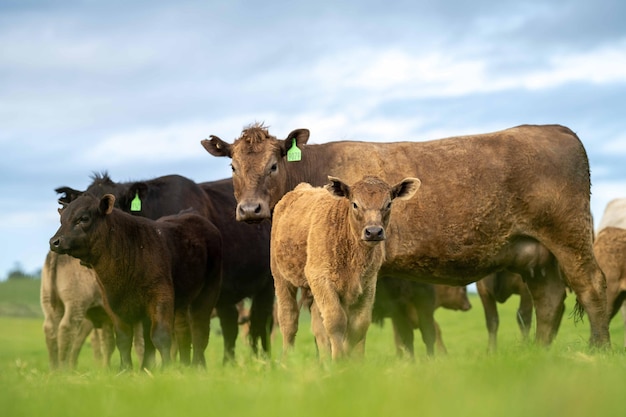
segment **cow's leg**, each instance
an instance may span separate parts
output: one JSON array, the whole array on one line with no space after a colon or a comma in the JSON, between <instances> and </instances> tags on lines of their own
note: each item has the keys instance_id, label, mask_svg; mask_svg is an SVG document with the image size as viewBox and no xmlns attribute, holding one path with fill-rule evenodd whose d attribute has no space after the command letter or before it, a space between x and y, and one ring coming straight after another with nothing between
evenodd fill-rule
<instances>
[{"instance_id":1,"label":"cow's leg","mask_svg":"<svg viewBox=\"0 0 626 417\"><path fill-rule=\"evenodd\" d=\"M264 289L256 294L252 300L250 311L250 342L254 353L258 354L258 341L260 338L262 349L268 358L270 354L270 337L273 325L274 294L275 294L273 283L272 281Z\"/></svg>"},{"instance_id":2,"label":"cow's leg","mask_svg":"<svg viewBox=\"0 0 626 417\"><path fill-rule=\"evenodd\" d=\"M363 280L369 285L364 285L363 290L359 304L356 308L351 308L348 320L348 325L346 338L347 346L347 350L350 355L361 358L364 356L365 350L366 335L371 323L376 284L375 285L376 276Z\"/></svg>"},{"instance_id":3,"label":"cow's leg","mask_svg":"<svg viewBox=\"0 0 626 417\"><path fill-rule=\"evenodd\" d=\"M527 287L525 287L520 289L520 302L516 317L517 319L518 325L521 331L523 340L528 340L528 338L532 322L533 300L531 295Z\"/></svg>"},{"instance_id":4,"label":"cow's leg","mask_svg":"<svg viewBox=\"0 0 626 417\"><path fill-rule=\"evenodd\" d=\"M219 305L216 309L222 331L224 348L223 363L225 364L234 361L236 341L239 332L238 325L238 312L235 304L230 304L228 305Z\"/></svg>"},{"instance_id":5,"label":"cow's leg","mask_svg":"<svg viewBox=\"0 0 626 417\"><path fill-rule=\"evenodd\" d=\"M326 333L320 311L314 300L310 303L311 325L312 334L313 333L318 355L318 359L322 362L326 361L330 356L331 349L330 346L330 342Z\"/></svg>"},{"instance_id":6,"label":"cow's leg","mask_svg":"<svg viewBox=\"0 0 626 417\"><path fill-rule=\"evenodd\" d=\"M320 286L311 286L311 291L320 313L326 333L330 342L332 360L337 360L345 357L345 347L348 325L348 317L346 312L341 304L338 294L327 284L326 280L319 278L309 278L309 283L316 282ZM313 277L312 271L308 271L307 276ZM282 320L279 315L279 320L282 326Z\"/></svg>"},{"instance_id":7,"label":"cow's leg","mask_svg":"<svg viewBox=\"0 0 626 417\"><path fill-rule=\"evenodd\" d=\"M177 350L181 364L190 365L191 361L191 355L192 337L190 327L190 318L186 308L181 308L176 311L174 324L175 332L175 339L172 344L172 352L171 356L174 360L176 355L175 351ZM195 351L195 344L194 349Z\"/></svg>"},{"instance_id":8,"label":"cow's leg","mask_svg":"<svg viewBox=\"0 0 626 417\"><path fill-rule=\"evenodd\" d=\"M111 320L101 322L101 328L95 328L93 329L91 341L94 348L94 354L96 361L105 367L109 367L111 357L115 348L115 339L113 326ZM96 356L96 350L98 351Z\"/></svg>"},{"instance_id":9,"label":"cow's leg","mask_svg":"<svg viewBox=\"0 0 626 417\"><path fill-rule=\"evenodd\" d=\"M397 356L402 357L406 352L412 359L414 356L414 329L411 322L407 316L405 309L397 305L391 315L391 319L394 333L394 338Z\"/></svg>"},{"instance_id":10,"label":"cow's leg","mask_svg":"<svg viewBox=\"0 0 626 417\"><path fill-rule=\"evenodd\" d=\"M45 315L43 327L45 337L49 356L49 365L51 369L57 369L59 365L58 329L62 318L62 309L58 308L54 309L51 305L45 306L42 301L42 306L44 310L44 315Z\"/></svg>"},{"instance_id":11,"label":"cow's leg","mask_svg":"<svg viewBox=\"0 0 626 417\"><path fill-rule=\"evenodd\" d=\"M434 355L434 348L436 337L436 333L434 316L435 304L435 292L433 284L422 284L415 287L415 294L412 301L418 316L419 328L421 332L423 341L426 346L427 355L431 356Z\"/></svg>"},{"instance_id":12,"label":"cow's leg","mask_svg":"<svg viewBox=\"0 0 626 417\"><path fill-rule=\"evenodd\" d=\"M144 343L144 355L140 367L141 370L146 369L150 369L154 367L156 362L156 351L151 332L152 326L150 320L145 320L142 324L143 337Z\"/></svg>"},{"instance_id":13,"label":"cow's leg","mask_svg":"<svg viewBox=\"0 0 626 417\"><path fill-rule=\"evenodd\" d=\"M299 312L297 298L297 288L280 276L279 273L275 273L274 277L276 293L277 308L277 312L279 324L283 338L283 356L293 349L295 342L295 338L298 328Z\"/></svg>"},{"instance_id":14,"label":"cow's leg","mask_svg":"<svg viewBox=\"0 0 626 417\"><path fill-rule=\"evenodd\" d=\"M79 334L81 325L86 316L86 308L81 305L76 305L73 303L66 303L63 317L59 325L58 333L59 353L59 362L62 367L73 367L77 359L72 357L74 353L77 357L79 352L72 352L75 341Z\"/></svg>"},{"instance_id":15,"label":"cow's leg","mask_svg":"<svg viewBox=\"0 0 626 417\"><path fill-rule=\"evenodd\" d=\"M171 348L174 323L174 319L173 302L166 300L157 302L156 306L151 315L151 320L150 337L153 347L159 351L162 363L162 367L166 367L171 360ZM148 341L144 340L146 347L146 357L148 354ZM144 336L147 334L144 329ZM144 364L146 362L144 357Z\"/></svg>"},{"instance_id":16,"label":"cow's leg","mask_svg":"<svg viewBox=\"0 0 626 417\"><path fill-rule=\"evenodd\" d=\"M219 292L219 288L211 285L206 285L196 299L192 303L190 309L190 315L193 350L193 357L192 364L196 366L206 367L205 352L209 342L210 334L210 330L211 314L217 303Z\"/></svg>"},{"instance_id":17,"label":"cow's leg","mask_svg":"<svg viewBox=\"0 0 626 417\"><path fill-rule=\"evenodd\" d=\"M558 267L557 262L550 262L542 268L538 267L524 271L520 271L527 285L532 297L536 312L537 326L535 339L537 343L546 346L552 342L558 331L564 311L564 301L566 296L565 285L561 278Z\"/></svg>"},{"instance_id":18,"label":"cow's leg","mask_svg":"<svg viewBox=\"0 0 626 417\"><path fill-rule=\"evenodd\" d=\"M435 343L437 348L437 353L439 354L443 354L443 355L447 354L447 348L446 348L442 338L442 335L440 327L437 321L435 319L434 323L435 327L436 339Z\"/></svg>"},{"instance_id":19,"label":"cow's leg","mask_svg":"<svg viewBox=\"0 0 626 417\"><path fill-rule=\"evenodd\" d=\"M128 370L132 369L132 359L131 354L133 335L133 326L120 320L119 318L115 318L114 322L116 337L116 343L120 356L120 370Z\"/></svg>"},{"instance_id":20,"label":"cow's leg","mask_svg":"<svg viewBox=\"0 0 626 417\"><path fill-rule=\"evenodd\" d=\"M499 325L499 316L496 301L483 280L481 280L476 282L477 291L481 299L484 311L486 325L488 332L488 352L495 353L497 349L497 333Z\"/></svg>"},{"instance_id":21,"label":"cow's leg","mask_svg":"<svg viewBox=\"0 0 626 417\"><path fill-rule=\"evenodd\" d=\"M75 368L77 364L79 355L82 348L87 337L94 328L92 321L86 318L82 320L82 321L74 338L69 359L69 363L71 368Z\"/></svg>"},{"instance_id":22,"label":"cow's leg","mask_svg":"<svg viewBox=\"0 0 626 417\"><path fill-rule=\"evenodd\" d=\"M138 359L138 363L142 364L145 356L144 326L143 322L137 322L133 328L133 332L134 336L133 339L133 343L134 349Z\"/></svg>"},{"instance_id":23,"label":"cow's leg","mask_svg":"<svg viewBox=\"0 0 626 417\"><path fill-rule=\"evenodd\" d=\"M590 345L594 347L610 347L609 322L609 313L607 305L606 282L604 275L597 263L593 254L591 238L591 220L589 226L576 233L577 239L574 246L551 245L544 243L554 255L560 265L570 287L575 293L577 297L577 304L585 310L588 316L590 324Z\"/></svg>"}]
</instances>

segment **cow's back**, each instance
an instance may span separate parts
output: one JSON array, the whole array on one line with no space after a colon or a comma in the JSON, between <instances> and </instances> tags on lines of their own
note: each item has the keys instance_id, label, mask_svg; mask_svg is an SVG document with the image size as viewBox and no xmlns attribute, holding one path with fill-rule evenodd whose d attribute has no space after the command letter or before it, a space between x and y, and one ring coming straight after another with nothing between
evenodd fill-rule
<instances>
[{"instance_id":1,"label":"cow's back","mask_svg":"<svg viewBox=\"0 0 626 417\"><path fill-rule=\"evenodd\" d=\"M620 198L618 199L614 199L609 202L606 207L599 225L597 231L598 232L602 231L605 227L614 227L619 228L626 229L626 198Z\"/></svg>"}]
</instances>

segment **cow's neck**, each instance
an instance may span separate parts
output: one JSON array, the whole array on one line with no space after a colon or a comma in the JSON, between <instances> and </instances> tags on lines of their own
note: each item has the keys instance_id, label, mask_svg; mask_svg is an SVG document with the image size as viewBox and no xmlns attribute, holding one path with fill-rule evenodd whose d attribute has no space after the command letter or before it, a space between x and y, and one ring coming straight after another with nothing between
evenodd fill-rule
<instances>
[{"instance_id":1,"label":"cow's neck","mask_svg":"<svg viewBox=\"0 0 626 417\"><path fill-rule=\"evenodd\" d=\"M325 185L328 181L328 176L330 171L335 164L334 155L329 155L324 144L317 144L315 145L306 145L302 153L302 160L297 162L291 162L285 161L287 177L285 193L294 189L300 182L305 182L317 187Z\"/></svg>"}]
</instances>

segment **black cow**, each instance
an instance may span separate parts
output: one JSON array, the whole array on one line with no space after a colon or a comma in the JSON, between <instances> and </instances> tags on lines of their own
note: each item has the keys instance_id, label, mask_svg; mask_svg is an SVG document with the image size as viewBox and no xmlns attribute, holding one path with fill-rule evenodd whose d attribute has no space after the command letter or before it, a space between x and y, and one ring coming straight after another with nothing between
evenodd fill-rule
<instances>
[{"instance_id":1,"label":"black cow","mask_svg":"<svg viewBox=\"0 0 626 417\"><path fill-rule=\"evenodd\" d=\"M221 292L216 307L224 338L224 362L234 359L235 344L238 333L238 315L236 304L244 298L252 298L250 317L251 324L250 341L254 353L258 352L259 338L265 355L270 355L270 342L269 335L273 326L274 287L269 265L269 243L270 223L247 224L236 221L233 214L236 203L231 179L209 182L198 184L189 179L179 175L170 175L144 181L117 183L112 180L107 173L93 175L93 183L88 187L87 192L99 196L110 193L116 196L116 205L121 209L130 213L154 219L192 207L211 221L219 229L222 236L223 256L223 275ZM56 191L63 195L59 201L67 203L83 192L68 187L60 187Z\"/></svg>"}]
</instances>

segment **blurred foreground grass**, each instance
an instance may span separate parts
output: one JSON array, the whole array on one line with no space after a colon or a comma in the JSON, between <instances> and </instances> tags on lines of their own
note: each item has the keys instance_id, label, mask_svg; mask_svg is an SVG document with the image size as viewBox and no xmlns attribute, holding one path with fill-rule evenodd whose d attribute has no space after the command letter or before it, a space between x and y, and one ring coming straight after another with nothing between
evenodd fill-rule
<instances>
[{"instance_id":1,"label":"blurred foreground grass","mask_svg":"<svg viewBox=\"0 0 626 417\"><path fill-rule=\"evenodd\" d=\"M202 370L174 366L164 371L158 369L149 374L137 371L121 374L117 372L118 356L114 354L112 370L104 370L95 365L89 343L84 347L77 370L69 372L49 372L41 317L0 316L0 408L6 416L181 416L382 416L411 415L434 416L623 416L623 396L626 391L626 357L621 346L623 331L621 320L614 320L611 327L614 348L606 352L591 352L586 348L590 329L587 322L575 324L568 315L575 299L570 294L560 333L549 350L521 342L515 319L518 297L512 297L500 310L499 352L493 356L486 353L487 337L481 304L477 296L471 295L473 309L464 313L438 309L436 317L441 326L448 354L430 359L425 356L420 334L416 333L416 361L396 359L390 321L382 327L372 326L368 335L366 356L364 361L319 365L316 358L307 316L303 315L295 350L288 360L280 360L280 334L274 339L273 359L264 361L252 357L242 340L238 340L237 363L231 366L222 366L222 343L218 322L214 321L207 357L208 369ZM17 302L38 306L38 286L8 283L0 283L0 306Z\"/></svg>"}]
</instances>

